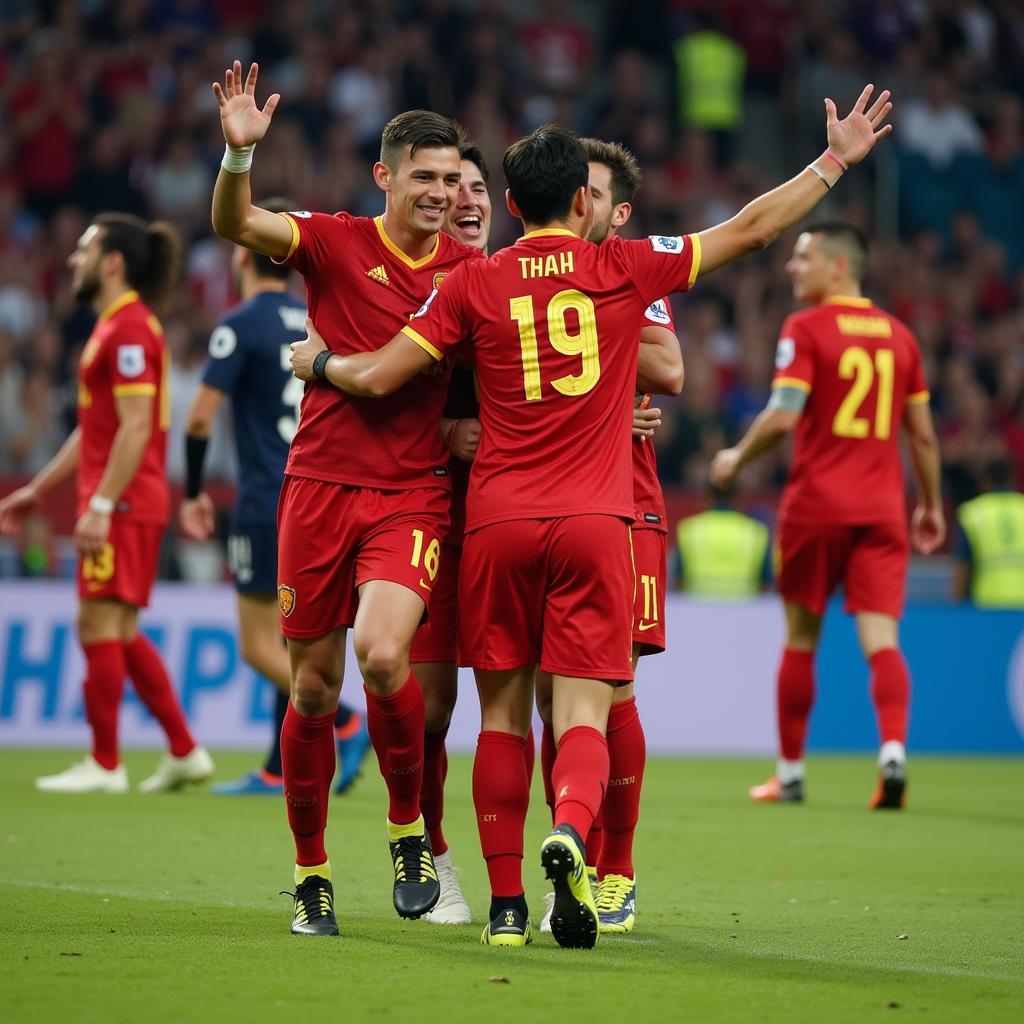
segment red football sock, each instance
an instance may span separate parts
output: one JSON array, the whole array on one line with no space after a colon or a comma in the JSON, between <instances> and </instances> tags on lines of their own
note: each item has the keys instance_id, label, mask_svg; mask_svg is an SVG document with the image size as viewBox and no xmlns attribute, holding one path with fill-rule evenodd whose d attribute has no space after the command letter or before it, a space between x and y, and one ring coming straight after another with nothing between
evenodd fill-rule
<instances>
[{"instance_id":1,"label":"red football sock","mask_svg":"<svg viewBox=\"0 0 1024 1024\"><path fill-rule=\"evenodd\" d=\"M442 824L444 808L444 788L448 764L445 742L447 731L446 727L441 733L426 734L424 739L423 780L420 795L420 805L433 851L436 855L445 853L449 849L443 833Z\"/></svg>"},{"instance_id":2,"label":"red football sock","mask_svg":"<svg viewBox=\"0 0 1024 1024\"><path fill-rule=\"evenodd\" d=\"M184 715L161 657L156 648L144 634L138 633L130 643L124 644L125 660L128 674L139 697L163 729L168 739L171 754L176 757L182 757L188 754L196 745L185 721Z\"/></svg>"},{"instance_id":3,"label":"red football sock","mask_svg":"<svg viewBox=\"0 0 1024 1024\"><path fill-rule=\"evenodd\" d=\"M281 751L284 787L289 825L293 833L296 849L296 863L301 866L320 865L327 860L324 842L330 790L336 767L334 728L334 712L316 717L302 716L289 702L281 732Z\"/></svg>"},{"instance_id":4,"label":"red football sock","mask_svg":"<svg viewBox=\"0 0 1024 1024\"><path fill-rule=\"evenodd\" d=\"M552 773L557 754L557 746L555 742L553 728L549 723L543 723L540 754L542 777L545 795L545 800L551 813L552 823L554 823L555 807L555 793L552 781Z\"/></svg>"},{"instance_id":5,"label":"red football sock","mask_svg":"<svg viewBox=\"0 0 1024 1024\"><path fill-rule=\"evenodd\" d=\"M87 667L87 672L83 687L86 716L92 730L92 758L106 770L112 770L119 765L118 744L118 718L124 687L126 671L123 643L117 639L82 645Z\"/></svg>"},{"instance_id":6,"label":"red football sock","mask_svg":"<svg viewBox=\"0 0 1024 1024\"><path fill-rule=\"evenodd\" d=\"M596 866L600 858L604 832L602 822L603 809L599 809L585 841L586 862L588 866Z\"/></svg>"},{"instance_id":7,"label":"red football sock","mask_svg":"<svg viewBox=\"0 0 1024 1024\"><path fill-rule=\"evenodd\" d=\"M581 837L586 837L601 807L609 775L609 758L606 738L596 729L586 726L578 726L565 731L558 746L558 754L552 772L553 789L557 795L554 819L555 826L571 825Z\"/></svg>"},{"instance_id":8,"label":"red football sock","mask_svg":"<svg viewBox=\"0 0 1024 1024\"><path fill-rule=\"evenodd\" d=\"M482 851L487 867L493 897L509 897L523 894L522 866L525 824L529 800L529 784L525 769L524 738L508 733L483 730L479 735L473 770L472 787Z\"/></svg>"},{"instance_id":9,"label":"red football sock","mask_svg":"<svg viewBox=\"0 0 1024 1024\"><path fill-rule=\"evenodd\" d=\"M883 743L891 740L906 744L910 691L910 680L908 668L900 650L894 647L875 651L869 660L871 671L871 692L876 711L880 736Z\"/></svg>"},{"instance_id":10,"label":"red football sock","mask_svg":"<svg viewBox=\"0 0 1024 1024\"><path fill-rule=\"evenodd\" d=\"M425 711L422 691L412 671L403 686L389 696L384 697L373 694L365 686L368 729L389 794L389 820L395 824L409 824L420 816L419 798L423 780Z\"/></svg>"},{"instance_id":11,"label":"red football sock","mask_svg":"<svg viewBox=\"0 0 1024 1024\"><path fill-rule=\"evenodd\" d=\"M634 697L626 701L612 705L608 719L607 739L609 754L609 785L601 813L604 835L598 863L598 878L602 878L607 874L617 874L635 878L632 857L633 841L639 813L639 807L646 757L645 738Z\"/></svg>"},{"instance_id":12,"label":"red football sock","mask_svg":"<svg viewBox=\"0 0 1024 1024\"><path fill-rule=\"evenodd\" d=\"M786 760L800 760L803 756L808 720L813 703L815 686L813 660L813 652L796 650L786 647L777 674L777 710L781 757Z\"/></svg>"},{"instance_id":13,"label":"red football sock","mask_svg":"<svg viewBox=\"0 0 1024 1024\"><path fill-rule=\"evenodd\" d=\"M532 785L532 781L534 770L536 755L536 745L532 727L525 738L524 757L528 782Z\"/></svg>"}]
</instances>

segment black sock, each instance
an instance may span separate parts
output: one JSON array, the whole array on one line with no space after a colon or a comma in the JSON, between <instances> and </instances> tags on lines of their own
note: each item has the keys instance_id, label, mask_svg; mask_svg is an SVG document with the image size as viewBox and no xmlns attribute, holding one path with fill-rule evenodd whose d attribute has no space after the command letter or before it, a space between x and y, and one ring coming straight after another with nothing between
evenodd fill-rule
<instances>
[{"instance_id":1,"label":"black sock","mask_svg":"<svg viewBox=\"0 0 1024 1024\"><path fill-rule=\"evenodd\" d=\"M344 728L349 722L354 713L353 709L344 704L340 703L337 710L334 723L334 728L339 729Z\"/></svg>"},{"instance_id":2,"label":"black sock","mask_svg":"<svg viewBox=\"0 0 1024 1024\"><path fill-rule=\"evenodd\" d=\"M277 690L276 696L273 731L273 743L264 764L264 771L271 775L280 777L282 773L281 748L281 732L289 701L289 696Z\"/></svg>"},{"instance_id":3,"label":"black sock","mask_svg":"<svg viewBox=\"0 0 1024 1024\"><path fill-rule=\"evenodd\" d=\"M509 909L517 911L524 919L528 917L528 906L524 893L519 895L502 897L492 896L490 906L489 917L492 921L500 914L504 911Z\"/></svg>"}]
</instances>

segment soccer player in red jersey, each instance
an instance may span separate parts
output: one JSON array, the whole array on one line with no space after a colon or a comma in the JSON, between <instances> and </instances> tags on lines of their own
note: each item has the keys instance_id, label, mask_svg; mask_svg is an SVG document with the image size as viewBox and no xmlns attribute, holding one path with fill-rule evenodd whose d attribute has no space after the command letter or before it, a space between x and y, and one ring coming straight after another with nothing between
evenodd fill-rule
<instances>
[{"instance_id":1,"label":"soccer player in red jersey","mask_svg":"<svg viewBox=\"0 0 1024 1024\"><path fill-rule=\"evenodd\" d=\"M898 641L909 552L899 440L900 424L906 428L920 499L911 521L910 540L923 553L934 551L946 535L940 490L940 462L918 347L908 328L861 295L868 246L858 230L843 223L822 223L801 233L787 267L796 298L811 308L788 317L781 330L771 400L736 446L718 453L711 464L711 479L721 487L730 484L742 467L794 433L793 461L780 508L777 550L778 589L785 603L787 639L776 681L780 756L775 777L749 791L754 800L800 802L804 796L804 743L814 692L813 661L828 597L840 582L844 585L847 611L854 614L859 641L871 670L871 688L881 740L879 785L870 803L873 808L903 807L910 680Z\"/></svg>"},{"instance_id":2,"label":"soccer player in red jersey","mask_svg":"<svg viewBox=\"0 0 1024 1024\"><path fill-rule=\"evenodd\" d=\"M446 454L439 432L447 381L446 367L435 367L383 402L367 401L315 383L305 389L297 431L291 445L279 507L278 592L282 631L288 640L292 669L292 696L282 732L282 758L287 811L296 846L294 933L337 935L330 867L324 843L330 785L335 766L333 723L343 676L345 630L354 627L354 648L365 685L369 731L389 793L388 834L394 870L393 900L399 915L416 919L435 905L440 891L419 803L424 757L424 699L409 663L409 648L437 575L441 544L448 527L450 489ZM227 149L214 191L213 224L220 236L291 265L305 277L310 317L350 352L370 351L412 317L439 282L461 262L481 254L440 232L459 185L461 130L448 119L426 111L406 111L387 124L373 178L385 195L385 214L375 218L303 213L280 215L252 205L248 171L254 145L265 135L279 97L273 94L261 110L254 101L258 67L253 64L244 83L238 61L215 88Z\"/></svg>"},{"instance_id":3,"label":"soccer player in red jersey","mask_svg":"<svg viewBox=\"0 0 1024 1024\"><path fill-rule=\"evenodd\" d=\"M645 740L631 682L616 689L608 721L609 783L602 809L586 839L587 865L598 885L596 896L600 929L607 932L629 932L635 923L636 897L632 852L645 764ZM635 512L632 528L633 561L637 581L634 598L632 663L635 671L639 657L665 650L664 603L666 576L666 514L652 442L633 431L633 485ZM589 182L595 217L587 238L597 244L617 235L631 215L631 204L642 177L634 156L620 145L595 139L582 139L589 159ZM683 360L668 301L660 298L647 309L641 329L637 385L639 405L656 416L659 410L648 408L652 392L679 394L683 380ZM537 704L544 726L541 748L545 791L552 813L556 802L550 775L557 751L551 719L551 678L545 673L537 674ZM550 913L546 913L539 930L550 933Z\"/></svg>"},{"instance_id":4,"label":"soccer player in red jersey","mask_svg":"<svg viewBox=\"0 0 1024 1024\"><path fill-rule=\"evenodd\" d=\"M29 483L0 502L0 531L11 532L44 495L77 471L77 518L73 539L80 554L78 635L86 659L85 708L93 739L91 754L65 772L36 780L37 789L55 792L126 792L129 783L117 744L118 715L126 675L167 736L170 751L139 788L146 793L210 779L214 768L208 753L191 736L158 651L138 628L138 610L146 606L156 574L160 543L169 515L169 492L165 474L166 433L169 421L168 358L161 327L150 307L167 298L176 274L178 239L168 224L149 224L126 214L104 213L93 219L69 259L74 297L91 305L99 317L79 361L79 424L54 458Z\"/></svg>"},{"instance_id":5,"label":"soccer player in red jersey","mask_svg":"<svg viewBox=\"0 0 1024 1024\"><path fill-rule=\"evenodd\" d=\"M645 312L661 295L689 288L695 278L768 243L812 208L847 166L860 161L889 129L883 122L891 106L885 91L868 110L869 86L842 122L827 100L829 150L800 175L749 204L733 219L696 236L656 236L632 243L614 237L598 247L584 240L593 216L586 151L572 132L546 125L509 148L504 159L509 208L528 229L519 242L486 261L463 264L423 306L417 318L379 351L344 356L325 349L316 331L293 347L293 368L302 379L323 378L348 393L386 397L467 338L472 342L481 406L482 438L471 475L461 582L460 647L476 671L483 725L474 766L474 800L492 892L490 922L481 940L490 945L525 945L531 938L521 868L528 789L523 748L531 717L535 666L553 674L553 715L558 753L552 773L556 795L555 828L541 846L541 861L556 890L551 929L560 946L592 947L598 939L597 912L586 869L583 840L600 808L608 778L606 726L615 686L631 679L633 583L629 525L634 517L630 440L640 332Z\"/></svg>"},{"instance_id":6,"label":"soccer player in red jersey","mask_svg":"<svg viewBox=\"0 0 1024 1024\"><path fill-rule=\"evenodd\" d=\"M442 544L440 564L431 595L430 618L416 631L409 658L425 696L425 737L423 779L420 802L431 845L441 891L437 904L424 918L434 924L469 924L472 919L471 910L461 890L442 827L447 759L445 741L457 696L457 643L458 577L464 533L465 507L470 465L480 438L479 410L471 367L456 358L453 365L441 427L441 437L451 454L448 464L452 485L450 526ZM463 243L486 253L492 212L488 188L489 171L478 147L467 144L460 147L461 175L457 197L450 208L444 231Z\"/></svg>"}]
</instances>

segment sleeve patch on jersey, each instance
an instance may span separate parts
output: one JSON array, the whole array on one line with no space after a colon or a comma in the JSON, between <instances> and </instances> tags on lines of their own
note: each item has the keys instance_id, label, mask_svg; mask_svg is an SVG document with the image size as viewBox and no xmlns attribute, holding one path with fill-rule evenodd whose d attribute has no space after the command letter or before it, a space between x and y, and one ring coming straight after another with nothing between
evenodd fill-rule
<instances>
[{"instance_id":1,"label":"sleeve patch on jersey","mask_svg":"<svg viewBox=\"0 0 1024 1024\"><path fill-rule=\"evenodd\" d=\"M226 325L220 325L212 332L209 343L209 353L212 358L223 359L231 355L237 347L237 336L234 330Z\"/></svg>"},{"instance_id":2,"label":"sleeve patch on jersey","mask_svg":"<svg viewBox=\"0 0 1024 1024\"><path fill-rule=\"evenodd\" d=\"M684 241L682 236L660 236L650 235L649 240L654 251L673 254L681 254L684 250Z\"/></svg>"},{"instance_id":3,"label":"sleeve patch on jersey","mask_svg":"<svg viewBox=\"0 0 1024 1024\"><path fill-rule=\"evenodd\" d=\"M648 308L646 314L646 318L655 323L662 325L671 325L672 321L665 300L661 299L651 304Z\"/></svg>"},{"instance_id":4,"label":"sleeve patch on jersey","mask_svg":"<svg viewBox=\"0 0 1024 1024\"><path fill-rule=\"evenodd\" d=\"M438 288L435 286L427 298L411 319L419 318L425 315L438 293Z\"/></svg>"},{"instance_id":5,"label":"sleeve patch on jersey","mask_svg":"<svg viewBox=\"0 0 1024 1024\"><path fill-rule=\"evenodd\" d=\"M146 364L144 347L140 344L120 345L117 351L117 365L118 371L121 376L130 378L139 376L144 372Z\"/></svg>"},{"instance_id":6,"label":"sleeve patch on jersey","mask_svg":"<svg viewBox=\"0 0 1024 1024\"><path fill-rule=\"evenodd\" d=\"M289 211L289 215L296 218L307 219L312 218L312 212L308 211Z\"/></svg>"},{"instance_id":7,"label":"sleeve patch on jersey","mask_svg":"<svg viewBox=\"0 0 1024 1024\"><path fill-rule=\"evenodd\" d=\"M796 355L796 351L795 340L790 337L784 337L779 339L777 346L775 361L775 365L777 369L784 369L792 364Z\"/></svg>"}]
</instances>

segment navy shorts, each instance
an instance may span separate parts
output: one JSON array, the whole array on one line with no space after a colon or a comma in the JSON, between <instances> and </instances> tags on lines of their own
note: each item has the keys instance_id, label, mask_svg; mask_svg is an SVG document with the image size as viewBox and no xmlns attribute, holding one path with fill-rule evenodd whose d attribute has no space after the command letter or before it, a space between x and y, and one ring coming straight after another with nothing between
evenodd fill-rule
<instances>
[{"instance_id":1,"label":"navy shorts","mask_svg":"<svg viewBox=\"0 0 1024 1024\"><path fill-rule=\"evenodd\" d=\"M233 521L228 541L228 562L238 593L277 595L277 570L278 548L276 522L241 522Z\"/></svg>"}]
</instances>

